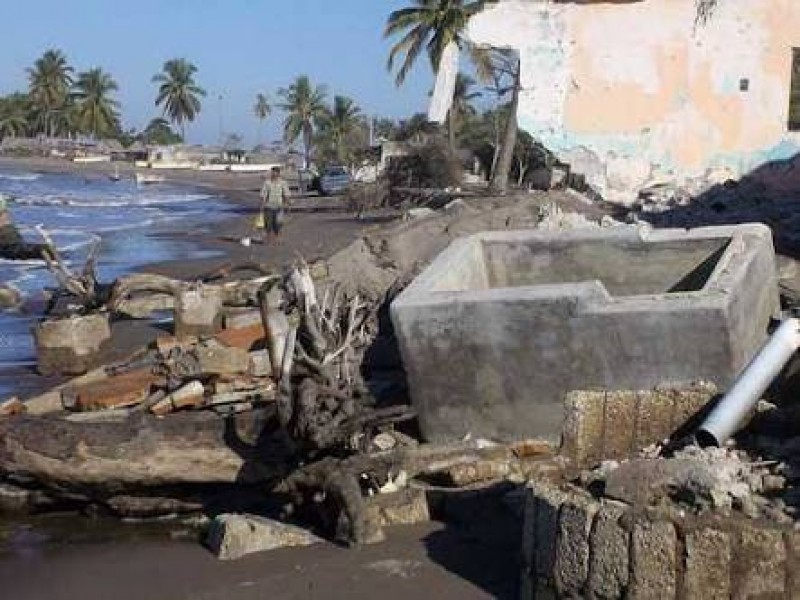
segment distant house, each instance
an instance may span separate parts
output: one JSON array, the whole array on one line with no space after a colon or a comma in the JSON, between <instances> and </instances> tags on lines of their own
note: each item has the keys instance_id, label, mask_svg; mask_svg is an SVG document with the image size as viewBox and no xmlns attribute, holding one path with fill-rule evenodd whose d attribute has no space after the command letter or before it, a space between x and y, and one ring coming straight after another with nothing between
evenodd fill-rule
<instances>
[{"instance_id":1,"label":"distant house","mask_svg":"<svg viewBox=\"0 0 800 600\"><path fill-rule=\"evenodd\" d=\"M696 0L506 0L496 2L469 22L468 35L475 43L516 49L520 52L522 89L518 114L520 126L576 171L585 175L589 184L608 199L629 203L640 189L655 183L674 183L695 192L714 183L741 176L765 163L791 158L800 152L800 0L720 0L711 18L703 24L696 21Z\"/></svg>"}]
</instances>

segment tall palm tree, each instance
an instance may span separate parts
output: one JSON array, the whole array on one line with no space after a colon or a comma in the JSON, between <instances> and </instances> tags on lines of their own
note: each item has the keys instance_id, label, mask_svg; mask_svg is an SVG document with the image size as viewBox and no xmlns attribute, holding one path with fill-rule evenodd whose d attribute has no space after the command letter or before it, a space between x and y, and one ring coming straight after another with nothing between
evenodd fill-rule
<instances>
[{"instance_id":1,"label":"tall palm tree","mask_svg":"<svg viewBox=\"0 0 800 600\"><path fill-rule=\"evenodd\" d=\"M448 115L448 125L449 141L451 150L456 150L456 136L459 128L464 117L474 114L475 110L471 102L481 96L481 92L472 91L476 85L476 81L471 77L462 73L458 73L456 79L453 98Z\"/></svg>"},{"instance_id":2,"label":"tall palm tree","mask_svg":"<svg viewBox=\"0 0 800 600\"><path fill-rule=\"evenodd\" d=\"M76 103L75 108L75 118L81 130L97 137L110 134L118 128L119 122L119 102L110 96L118 90L118 85L110 75L98 67L78 75L75 85L74 98Z\"/></svg>"},{"instance_id":3,"label":"tall palm tree","mask_svg":"<svg viewBox=\"0 0 800 600\"><path fill-rule=\"evenodd\" d=\"M364 129L364 117L360 109L351 98L335 95L332 109L326 113L321 122L321 134L326 143L331 149L336 160L340 165L349 162L349 146L355 134Z\"/></svg>"},{"instance_id":4,"label":"tall palm tree","mask_svg":"<svg viewBox=\"0 0 800 600\"><path fill-rule=\"evenodd\" d=\"M73 82L72 75L74 69L70 66L64 53L59 50L52 49L46 51L27 71L29 83L29 95L34 110L39 116L41 130L49 136L54 134L54 118L56 113L64 111L69 99L70 88Z\"/></svg>"},{"instance_id":5,"label":"tall palm tree","mask_svg":"<svg viewBox=\"0 0 800 600\"><path fill-rule=\"evenodd\" d=\"M195 81L194 76L197 72L197 66L182 58L169 60L163 64L162 72L152 77L152 82L159 84L155 105L160 107L163 103L163 113L179 126L181 133L181 137L185 139L185 122L192 122L201 111L201 97L205 97L206 93Z\"/></svg>"},{"instance_id":6,"label":"tall palm tree","mask_svg":"<svg viewBox=\"0 0 800 600\"><path fill-rule=\"evenodd\" d=\"M254 114L259 121L258 137L257 144L261 142L263 125L266 120L271 114L272 108L267 95L259 92L256 97L256 101L253 110Z\"/></svg>"},{"instance_id":7,"label":"tall palm tree","mask_svg":"<svg viewBox=\"0 0 800 600\"><path fill-rule=\"evenodd\" d=\"M460 49L467 49L471 52L482 77L487 74L483 54L466 42L463 33L470 18L485 8L485 0L413 0L415 6L395 11L390 14L384 32L385 37L403 36L393 47L390 52L387 65L389 70L393 70L398 59L402 58L395 80L397 86L402 85L408 73L422 52L426 50L434 72L438 72L444 50L451 43L457 44Z\"/></svg>"},{"instance_id":8,"label":"tall palm tree","mask_svg":"<svg viewBox=\"0 0 800 600\"><path fill-rule=\"evenodd\" d=\"M286 114L284 125L284 136L287 142L292 143L302 136L304 151L304 159L305 167L310 166L311 153L314 131L324 119L326 112L325 100L326 92L324 86L313 86L308 76L299 76L293 84L287 88L280 89L278 93L283 101L279 106Z\"/></svg>"}]
</instances>

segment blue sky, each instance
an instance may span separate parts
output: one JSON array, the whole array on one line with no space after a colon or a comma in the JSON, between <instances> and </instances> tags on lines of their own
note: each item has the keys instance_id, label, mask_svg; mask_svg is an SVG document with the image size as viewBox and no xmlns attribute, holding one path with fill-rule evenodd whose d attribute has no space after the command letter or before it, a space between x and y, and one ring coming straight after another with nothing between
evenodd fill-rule
<instances>
[{"instance_id":1,"label":"blue sky","mask_svg":"<svg viewBox=\"0 0 800 600\"><path fill-rule=\"evenodd\" d=\"M185 56L199 67L198 81L208 92L200 118L187 131L188 140L214 143L219 137L221 111L225 132L241 134L247 143L255 143L257 123L252 115L255 93L266 90L274 100L276 89L287 85L298 74L308 74L314 82L327 84L330 93L345 94L355 98L366 113L397 117L423 110L434 78L426 61L421 61L402 88L397 89L384 66L390 43L382 38L382 30L389 12L408 5L408 0L92 0L30 0L12 3L2 11L4 23L0 56L0 94L26 88L25 70L46 48L61 48L78 71L98 66L108 70L119 83L125 125L140 128L159 111L154 107L155 86L149 81L167 59ZM278 137L281 114L273 114L264 135L270 140Z\"/></svg>"}]
</instances>

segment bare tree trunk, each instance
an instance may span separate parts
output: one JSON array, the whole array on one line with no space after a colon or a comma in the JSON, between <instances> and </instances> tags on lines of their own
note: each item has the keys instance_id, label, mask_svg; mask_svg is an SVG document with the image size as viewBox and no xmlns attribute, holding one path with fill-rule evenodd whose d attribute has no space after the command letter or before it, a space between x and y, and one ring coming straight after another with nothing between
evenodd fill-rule
<instances>
[{"instance_id":1,"label":"bare tree trunk","mask_svg":"<svg viewBox=\"0 0 800 600\"><path fill-rule=\"evenodd\" d=\"M509 173L513 159L515 145L517 140L518 128L517 113L519 104L520 84L520 66L518 58L509 117L506 126L504 138L497 165L490 183L489 190L494 193L499 194L505 194L507 190Z\"/></svg>"}]
</instances>

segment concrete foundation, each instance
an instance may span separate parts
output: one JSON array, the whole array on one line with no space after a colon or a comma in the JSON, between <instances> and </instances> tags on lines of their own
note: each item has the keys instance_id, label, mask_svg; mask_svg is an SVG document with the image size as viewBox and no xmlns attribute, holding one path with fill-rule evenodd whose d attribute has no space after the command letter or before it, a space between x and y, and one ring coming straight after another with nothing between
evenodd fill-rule
<instances>
[{"instance_id":1,"label":"concrete foundation","mask_svg":"<svg viewBox=\"0 0 800 600\"><path fill-rule=\"evenodd\" d=\"M557 441L562 431L565 393L578 389L643 390L662 385L683 386L702 379L725 389L764 341L770 319L779 307L771 233L766 226L752 224L691 230L591 229L552 234L533 231L483 233L454 242L393 302L392 315L423 434L431 441L453 440L469 434L505 440L536 437Z\"/></svg>"}]
</instances>

